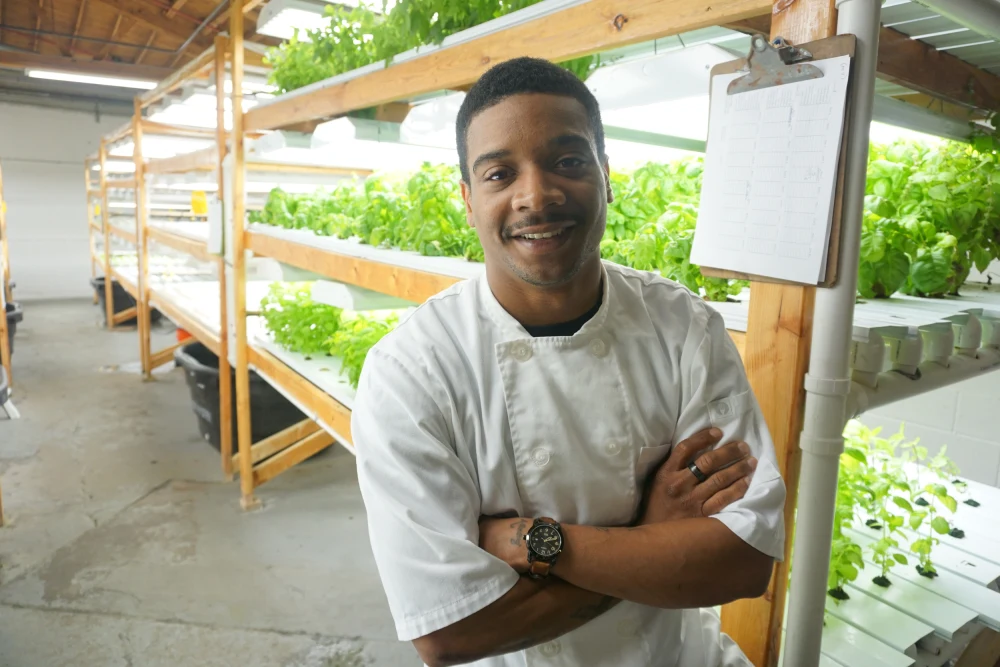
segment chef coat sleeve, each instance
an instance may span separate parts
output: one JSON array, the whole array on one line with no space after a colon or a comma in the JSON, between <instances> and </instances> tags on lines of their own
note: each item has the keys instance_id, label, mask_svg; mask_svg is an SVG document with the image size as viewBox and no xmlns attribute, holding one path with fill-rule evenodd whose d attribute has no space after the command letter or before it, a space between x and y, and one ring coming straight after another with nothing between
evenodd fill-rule
<instances>
[{"instance_id":1,"label":"chef coat sleeve","mask_svg":"<svg viewBox=\"0 0 1000 667\"><path fill-rule=\"evenodd\" d=\"M677 443L704 429L715 426L724 432L719 445L735 441L745 441L750 446L752 455L758 459L758 465L744 498L714 516L741 538L756 549L776 559L782 559L784 550L783 512L785 489L777 464L772 440L756 399L749 385L740 356L724 325L722 317L715 311L705 307L708 317L705 326L692 325L682 356L682 372L687 381L674 440Z\"/></svg>"},{"instance_id":2,"label":"chef coat sleeve","mask_svg":"<svg viewBox=\"0 0 1000 667\"><path fill-rule=\"evenodd\" d=\"M428 380L421 384L401 361L374 348L366 358L352 415L352 436L356 447L359 482L367 513L371 545L400 641L410 641L448 626L495 602L516 584L519 575L505 563L478 547L481 500L476 482L458 457L446 417L432 396Z\"/></svg>"}]
</instances>

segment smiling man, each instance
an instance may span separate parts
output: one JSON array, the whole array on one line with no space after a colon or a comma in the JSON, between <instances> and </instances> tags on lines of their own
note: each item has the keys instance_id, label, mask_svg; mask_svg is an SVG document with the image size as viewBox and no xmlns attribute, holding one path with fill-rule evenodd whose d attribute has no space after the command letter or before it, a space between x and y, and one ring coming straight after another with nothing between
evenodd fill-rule
<instances>
[{"instance_id":1,"label":"smiling man","mask_svg":"<svg viewBox=\"0 0 1000 667\"><path fill-rule=\"evenodd\" d=\"M684 288L657 275L602 262L598 251L612 194L598 103L583 83L566 71L545 61L521 58L491 68L468 93L457 120L458 148L467 213L485 248L486 274L436 295L370 351L361 377L352 425L373 550L400 640L411 641L430 666L472 663L493 667L536 665L705 667L750 665L719 628L718 617L703 608L762 594L783 547L783 484L775 465L773 447L734 346L718 314Z\"/></svg>"}]
</instances>

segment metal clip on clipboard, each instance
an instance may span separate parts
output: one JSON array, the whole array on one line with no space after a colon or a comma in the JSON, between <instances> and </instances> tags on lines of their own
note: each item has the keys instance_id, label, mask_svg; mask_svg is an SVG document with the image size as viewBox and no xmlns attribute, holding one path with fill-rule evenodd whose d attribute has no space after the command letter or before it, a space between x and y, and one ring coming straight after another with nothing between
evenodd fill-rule
<instances>
[{"instance_id":1,"label":"metal clip on clipboard","mask_svg":"<svg viewBox=\"0 0 1000 667\"><path fill-rule=\"evenodd\" d=\"M742 71L748 71L746 75L730 82L726 94L731 95L778 86L790 83L821 78L825 75L819 68L806 62L813 59L812 53L805 49L788 44L783 38L778 37L773 46L763 35L755 34L752 39L750 52L747 57L747 65Z\"/></svg>"}]
</instances>

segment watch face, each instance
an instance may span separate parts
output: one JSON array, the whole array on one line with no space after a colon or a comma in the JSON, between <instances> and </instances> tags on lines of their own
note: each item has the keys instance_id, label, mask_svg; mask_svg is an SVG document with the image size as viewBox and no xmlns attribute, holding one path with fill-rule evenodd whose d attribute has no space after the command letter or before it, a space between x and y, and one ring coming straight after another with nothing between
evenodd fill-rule
<instances>
[{"instance_id":1,"label":"watch face","mask_svg":"<svg viewBox=\"0 0 1000 667\"><path fill-rule=\"evenodd\" d=\"M529 546L540 558L550 558L558 554L562 546L562 537L560 532L552 526L543 524L536 527L530 532L529 539Z\"/></svg>"}]
</instances>

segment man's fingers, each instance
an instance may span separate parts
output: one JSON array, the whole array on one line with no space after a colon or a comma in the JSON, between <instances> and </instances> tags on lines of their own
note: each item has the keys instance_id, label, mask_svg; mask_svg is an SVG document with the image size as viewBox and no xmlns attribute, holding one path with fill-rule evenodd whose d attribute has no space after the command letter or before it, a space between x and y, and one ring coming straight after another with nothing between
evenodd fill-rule
<instances>
[{"instance_id":1,"label":"man's fingers","mask_svg":"<svg viewBox=\"0 0 1000 667\"><path fill-rule=\"evenodd\" d=\"M713 474L704 482L699 484L692 493L695 498L702 502L706 501L714 495L725 490L741 479L751 475L756 467L756 459L750 457Z\"/></svg>"},{"instance_id":2,"label":"man's fingers","mask_svg":"<svg viewBox=\"0 0 1000 667\"><path fill-rule=\"evenodd\" d=\"M750 451L749 447L746 443L740 442L732 442L713 450L705 453L701 455L696 459L695 464L705 475L709 475L745 458L749 455Z\"/></svg>"},{"instance_id":3,"label":"man's fingers","mask_svg":"<svg viewBox=\"0 0 1000 667\"><path fill-rule=\"evenodd\" d=\"M707 517L714 515L720 512L731 504L743 498L749 487L751 478L748 476L742 476L726 488L711 496L702 506L703 515ZM750 466L756 468L756 460Z\"/></svg>"},{"instance_id":4,"label":"man's fingers","mask_svg":"<svg viewBox=\"0 0 1000 667\"><path fill-rule=\"evenodd\" d=\"M716 428L710 428L699 432L684 440L676 445L662 466L668 471L675 472L687 467L694 458L697 453L714 446L722 437L722 431Z\"/></svg>"}]
</instances>

